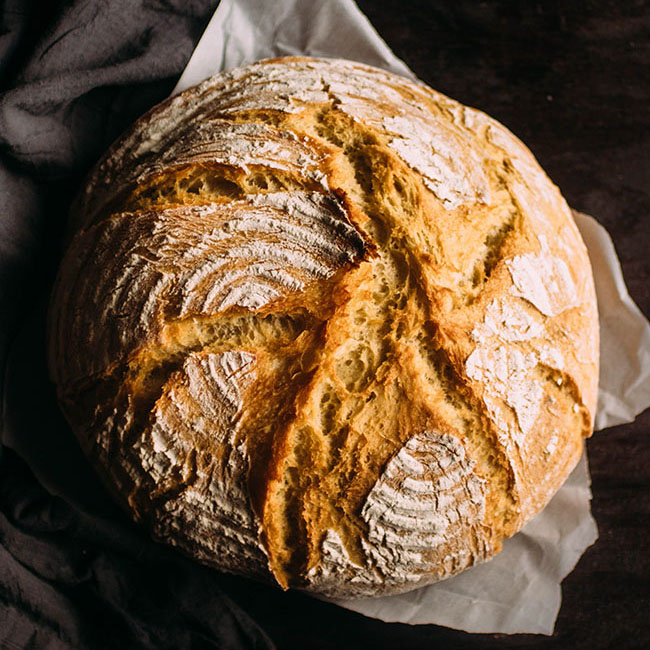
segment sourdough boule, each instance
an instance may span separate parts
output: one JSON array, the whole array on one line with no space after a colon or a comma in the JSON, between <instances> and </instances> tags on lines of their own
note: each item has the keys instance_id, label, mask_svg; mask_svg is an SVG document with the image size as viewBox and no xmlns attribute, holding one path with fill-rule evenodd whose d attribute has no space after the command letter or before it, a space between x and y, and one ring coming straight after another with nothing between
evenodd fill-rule
<instances>
[{"instance_id":1,"label":"sourdough boule","mask_svg":"<svg viewBox=\"0 0 650 650\"><path fill-rule=\"evenodd\" d=\"M349 597L398 593L448 577L499 552L502 543L547 504L575 465L592 428L598 377L598 322L593 282L587 252L563 198L522 143L499 123L420 84L377 69L347 61L289 57L265 61L220 74L154 108L117 141L92 172L70 215L72 238L60 268L50 312L50 365L62 409L86 452L115 496L155 537L216 568L330 596Z\"/></svg>"}]
</instances>

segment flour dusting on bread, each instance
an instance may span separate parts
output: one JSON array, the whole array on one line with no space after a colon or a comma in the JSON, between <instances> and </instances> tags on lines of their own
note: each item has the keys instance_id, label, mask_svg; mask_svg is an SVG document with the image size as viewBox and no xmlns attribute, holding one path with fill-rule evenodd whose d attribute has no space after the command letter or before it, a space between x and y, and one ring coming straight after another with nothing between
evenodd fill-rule
<instances>
[{"instance_id":1,"label":"flour dusting on bread","mask_svg":"<svg viewBox=\"0 0 650 650\"><path fill-rule=\"evenodd\" d=\"M70 241L52 296L49 363L62 409L89 456L121 504L157 538L211 566L277 584L337 597L395 594L449 577L498 553L502 544L548 502L576 463L592 426L598 375L597 311L588 257L565 201L525 147L499 123L424 86L384 71L347 61L290 57L263 61L220 74L152 109L115 144L94 169L72 209Z\"/></svg>"}]
</instances>

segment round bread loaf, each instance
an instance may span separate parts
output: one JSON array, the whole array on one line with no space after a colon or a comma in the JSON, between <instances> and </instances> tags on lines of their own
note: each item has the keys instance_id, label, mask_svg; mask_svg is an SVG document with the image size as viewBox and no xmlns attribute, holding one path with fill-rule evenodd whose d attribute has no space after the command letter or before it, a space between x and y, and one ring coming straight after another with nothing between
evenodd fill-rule
<instances>
[{"instance_id":1,"label":"round bread loaf","mask_svg":"<svg viewBox=\"0 0 650 650\"><path fill-rule=\"evenodd\" d=\"M548 502L575 465L592 427L598 380L598 332L596 302L588 256L567 205L526 148L501 124L420 84L352 61L290 58L263 61L216 76L152 109L99 162L72 210L73 237L60 269L51 305L51 370L63 410L87 454L117 498L155 537L216 568L330 596L350 597L398 593L448 577L499 552L501 545Z\"/></svg>"}]
</instances>

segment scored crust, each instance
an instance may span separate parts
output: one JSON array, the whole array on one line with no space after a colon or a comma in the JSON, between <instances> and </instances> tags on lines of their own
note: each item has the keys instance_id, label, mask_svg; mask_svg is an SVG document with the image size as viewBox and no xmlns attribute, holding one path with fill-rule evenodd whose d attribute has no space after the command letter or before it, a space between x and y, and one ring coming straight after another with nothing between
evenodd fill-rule
<instances>
[{"instance_id":1,"label":"scored crust","mask_svg":"<svg viewBox=\"0 0 650 650\"><path fill-rule=\"evenodd\" d=\"M264 61L215 76L154 108L131 128L95 167L71 214L72 238L57 280L51 305L50 366L64 413L115 497L158 538L217 568L331 596L346 597L397 593L448 577L499 552L501 544L546 504L579 459L583 438L591 434L598 378L598 330L594 288L587 253L564 200L525 147L499 123L422 85L377 69L347 61L288 57Z\"/></svg>"}]
</instances>

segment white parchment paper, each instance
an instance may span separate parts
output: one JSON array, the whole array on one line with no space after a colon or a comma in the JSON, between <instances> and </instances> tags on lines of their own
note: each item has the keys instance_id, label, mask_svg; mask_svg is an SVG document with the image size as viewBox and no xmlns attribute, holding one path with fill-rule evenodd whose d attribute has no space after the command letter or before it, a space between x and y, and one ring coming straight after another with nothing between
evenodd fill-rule
<instances>
[{"instance_id":1,"label":"white parchment paper","mask_svg":"<svg viewBox=\"0 0 650 650\"><path fill-rule=\"evenodd\" d=\"M433 623L471 632L552 634L561 601L561 580L571 571L586 548L597 539L597 529L589 508L591 495L587 461L585 456L547 507L511 539L506 541L501 555L445 581L402 595L381 598L334 601L339 605L381 620L415 624ZM352 0L222 0L196 49L174 92L179 92L220 71L268 57L294 55L346 58L373 65L413 78L407 66L395 56ZM650 404L650 326L629 296L610 236L592 217L573 212L587 246L594 271L601 327L601 371L596 429L631 421Z\"/></svg>"}]
</instances>

